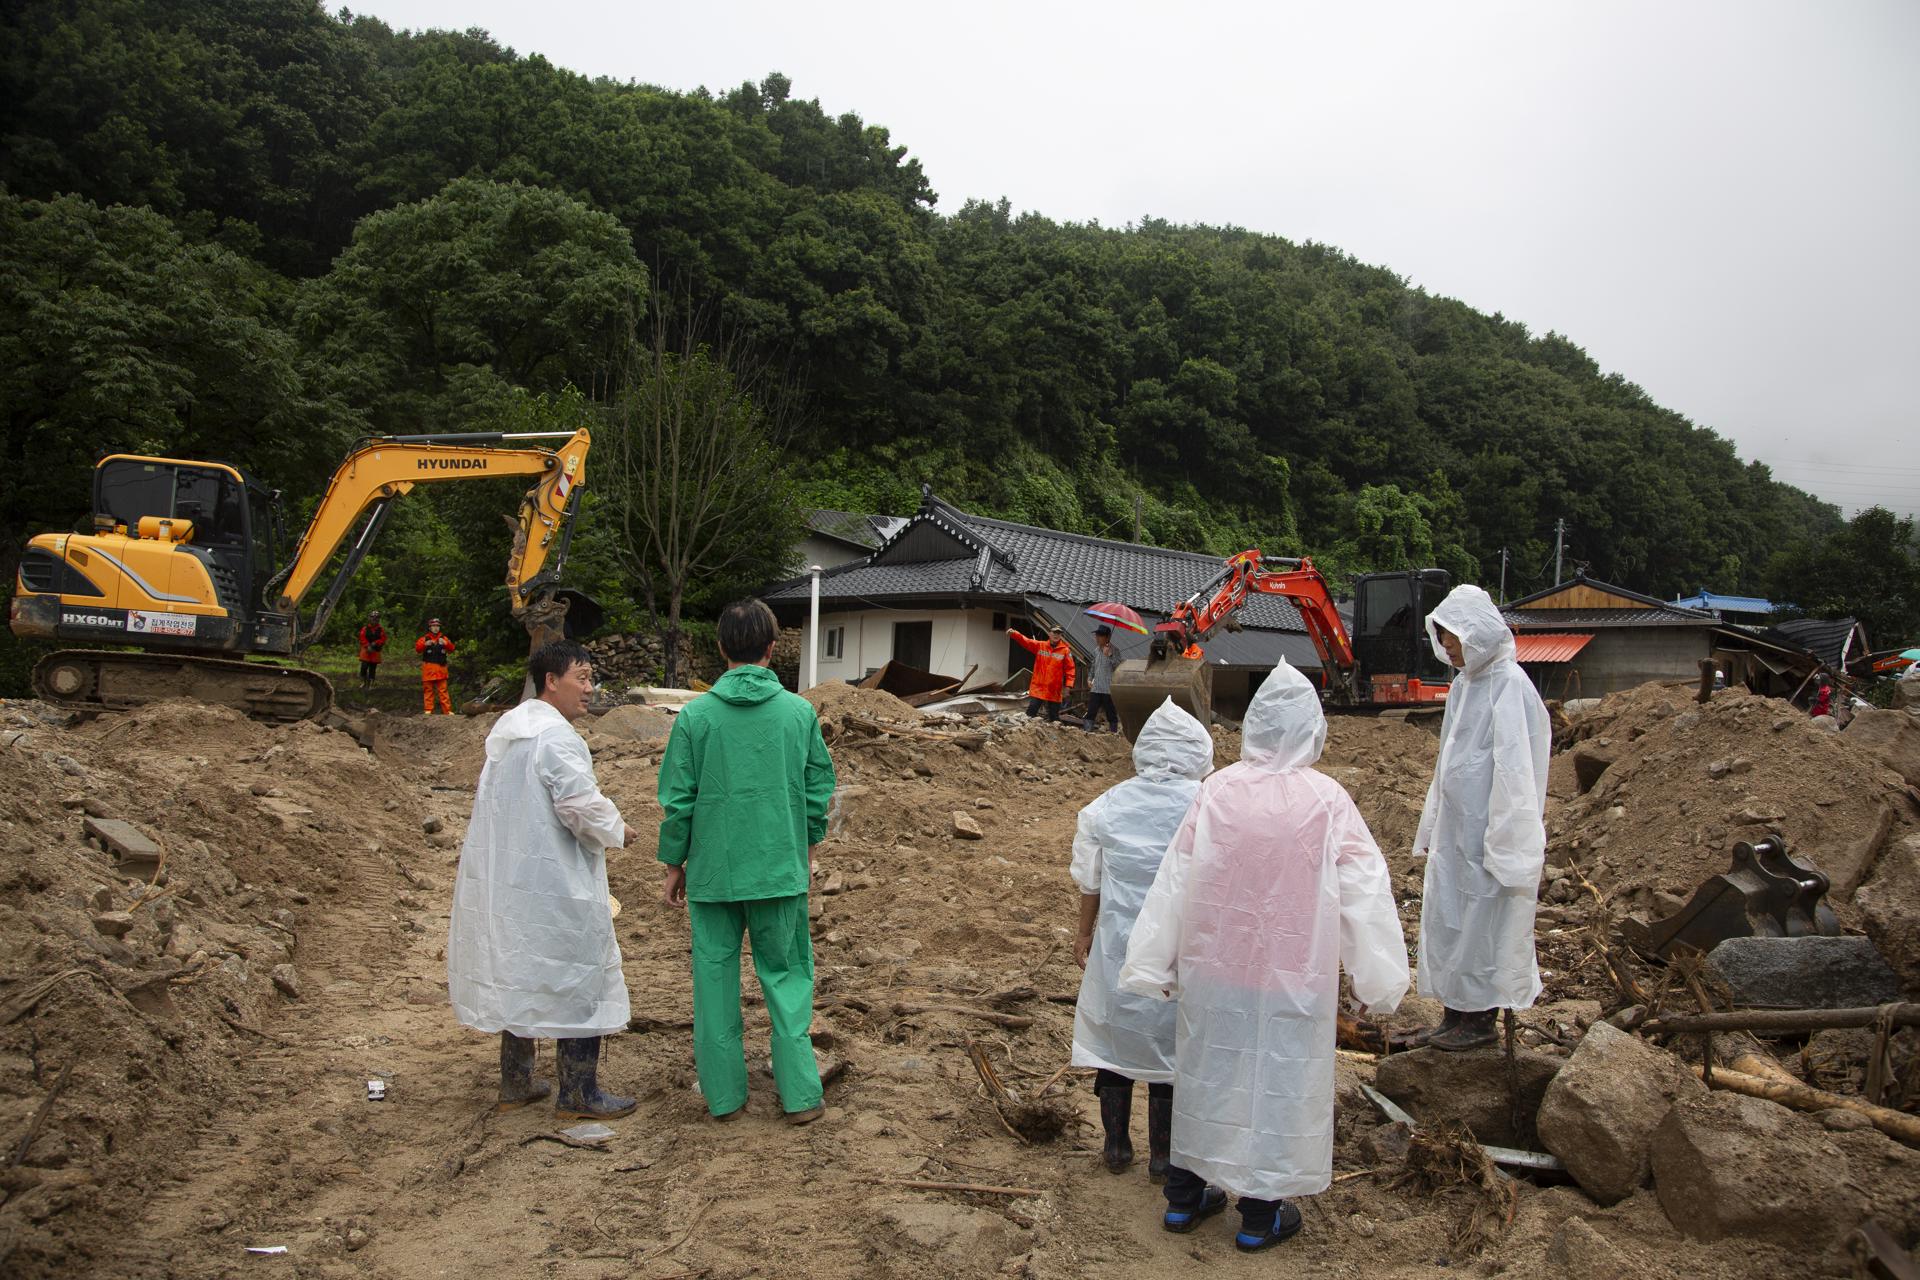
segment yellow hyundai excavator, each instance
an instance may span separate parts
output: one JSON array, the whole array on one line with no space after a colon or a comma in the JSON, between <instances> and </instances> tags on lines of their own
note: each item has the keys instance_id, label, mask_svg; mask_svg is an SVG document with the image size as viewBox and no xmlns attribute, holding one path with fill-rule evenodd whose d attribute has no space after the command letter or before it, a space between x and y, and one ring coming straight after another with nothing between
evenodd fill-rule
<instances>
[{"instance_id":1,"label":"yellow hyundai excavator","mask_svg":"<svg viewBox=\"0 0 1920 1280\"><path fill-rule=\"evenodd\" d=\"M590 631L599 609L583 595L556 587L584 486L590 433L570 432L374 436L360 441L338 467L289 564L275 572L279 497L233 465L127 454L108 455L95 465L92 533L43 534L32 538L22 558L10 611L10 628L21 637L135 647L65 649L42 658L31 674L36 696L66 707L85 710L119 709L173 696L226 705L269 720L296 720L320 715L331 704L331 686L320 673L246 658L297 654L322 633L343 591L373 544L395 500L419 485L504 477L538 477L521 501L506 578L512 613L538 639L557 635L565 618ZM356 525L360 528L323 597L303 625L299 607ZM551 448L522 442L564 440Z\"/></svg>"}]
</instances>

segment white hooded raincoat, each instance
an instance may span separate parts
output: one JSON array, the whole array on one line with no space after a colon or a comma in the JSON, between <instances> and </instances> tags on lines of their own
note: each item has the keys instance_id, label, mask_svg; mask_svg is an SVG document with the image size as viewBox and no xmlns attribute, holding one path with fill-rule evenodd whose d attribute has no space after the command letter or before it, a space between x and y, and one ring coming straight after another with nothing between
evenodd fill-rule
<instances>
[{"instance_id":1,"label":"white hooded raincoat","mask_svg":"<svg viewBox=\"0 0 1920 1280\"><path fill-rule=\"evenodd\" d=\"M1120 987L1177 1001L1172 1162L1235 1194L1268 1200L1320 1192L1330 1186L1333 1138L1336 1022L1341 968L1346 967L1356 996L1379 1015L1392 1011L1408 988L1406 952L1384 860L1352 800L1336 782L1311 768L1323 748L1327 728L1316 690L1299 672L1282 664L1261 685L1244 720L1242 759L1206 779L1170 846L1134 929Z\"/></svg>"},{"instance_id":2,"label":"white hooded raincoat","mask_svg":"<svg viewBox=\"0 0 1920 1280\"><path fill-rule=\"evenodd\" d=\"M1435 624L1459 637L1466 665L1454 679L1447 697L1438 759L1415 842L1415 852L1427 854L1419 945L1419 991L1460 1012L1529 1007L1541 991L1534 950L1534 915L1545 850L1544 812L1551 741L1550 716L1528 677L1517 664L1514 638L1490 596L1477 586L1459 586L1434 609L1428 620L1431 643L1445 661Z\"/></svg>"},{"instance_id":3,"label":"white hooded raincoat","mask_svg":"<svg viewBox=\"0 0 1920 1280\"><path fill-rule=\"evenodd\" d=\"M447 953L450 999L461 1023L484 1032L508 1031L523 1037L577 1038L625 1030L630 1008L611 919L604 849L620 846L626 829L617 808L598 790L588 746L555 708L536 698L502 715L486 739L486 758L460 860L450 920Z\"/></svg>"},{"instance_id":4,"label":"white hooded raincoat","mask_svg":"<svg viewBox=\"0 0 1920 1280\"><path fill-rule=\"evenodd\" d=\"M1120 992L1117 984L1134 924L1167 848L1213 762L1214 742L1199 721L1167 699L1145 722L1132 749L1136 776L1113 787L1080 811L1070 873L1083 894L1100 895L1099 913L1076 1008L1071 1065L1110 1069L1134 1080L1158 1083L1174 1080L1174 1007L1163 1000Z\"/></svg>"}]
</instances>

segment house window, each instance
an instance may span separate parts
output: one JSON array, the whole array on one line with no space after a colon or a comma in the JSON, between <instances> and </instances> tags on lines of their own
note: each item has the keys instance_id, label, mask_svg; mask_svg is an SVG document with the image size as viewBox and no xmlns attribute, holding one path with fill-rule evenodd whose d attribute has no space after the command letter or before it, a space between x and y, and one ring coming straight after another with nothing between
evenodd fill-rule
<instances>
[{"instance_id":1,"label":"house window","mask_svg":"<svg viewBox=\"0 0 1920 1280\"><path fill-rule=\"evenodd\" d=\"M824 656L829 659L838 659L844 656L844 627L835 627L824 630Z\"/></svg>"},{"instance_id":2,"label":"house window","mask_svg":"<svg viewBox=\"0 0 1920 1280\"><path fill-rule=\"evenodd\" d=\"M1003 632L1007 630L1009 625L1008 615L1004 612L996 612L992 614L991 630Z\"/></svg>"}]
</instances>

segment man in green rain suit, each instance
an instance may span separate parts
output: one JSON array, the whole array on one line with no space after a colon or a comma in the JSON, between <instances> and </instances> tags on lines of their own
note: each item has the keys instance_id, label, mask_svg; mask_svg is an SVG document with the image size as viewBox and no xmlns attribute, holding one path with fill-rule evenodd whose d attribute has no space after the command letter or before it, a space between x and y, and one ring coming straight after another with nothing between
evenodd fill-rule
<instances>
[{"instance_id":1,"label":"man in green rain suit","mask_svg":"<svg viewBox=\"0 0 1920 1280\"><path fill-rule=\"evenodd\" d=\"M695 1056L699 1085L712 1115L725 1121L741 1113L748 1096L740 1001L742 932L751 937L753 960L771 1022L771 1065L788 1122L806 1124L823 1115L822 1087L811 1043L813 965L808 914L811 846L823 837L836 775L811 704L783 688L768 666L777 635L777 620L764 602L750 599L727 606L717 624L718 643L730 666L707 695L692 701L678 716L659 770L658 799L664 811L657 857L667 868L665 902L686 907L691 926Z\"/></svg>"}]
</instances>

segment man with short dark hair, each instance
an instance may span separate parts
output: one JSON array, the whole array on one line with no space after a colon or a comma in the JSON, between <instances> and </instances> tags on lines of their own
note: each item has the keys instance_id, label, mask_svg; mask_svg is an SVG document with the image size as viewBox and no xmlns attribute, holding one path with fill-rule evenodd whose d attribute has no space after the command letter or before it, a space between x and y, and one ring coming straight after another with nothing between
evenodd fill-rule
<instances>
[{"instance_id":1,"label":"man with short dark hair","mask_svg":"<svg viewBox=\"0 0 1920 1280\"><path fill-rule=\"evenodd\" d=\"M562 640L542 647L528 665L537 694L501 716L486 739L486 757L457 873L446 951L450 999L462 1024L501 1036L500 1110L515 1108L548 1096L549 1084L533 1079L536 1037L556 1038L560 1085L555 1114L564 1118L612 1118L635 1110L635 1099L604 1093L596 1083L601 1037L625 1029L630 1013L619 948L613 932L604 850L630 844L634 834L596 784L590 752L571 724L584 714L593 691L590 654L579 643Z\"/></svg>"},{"instance_id":2,"label":"man with short dark hair","mask_svg":"<svg viewBox=\"0 0 1920 1280\"><path fill-rule=\"evenodd\" d=\"M1111 695L1112 682L1119 655L1112 641L1112 627L1103 623L1094 629L1096 644L1093 654L1086 715L1083 726L1088 732L1097 732L1097 721L1103 710L1108 719L1111 732L1120 732L1116 706Z\"/></svg>"},{"instance_id":3,"label":"man with short dark hair","mask_svg":"<svg viewBox=\"0 0 1920 1280\"><path fill-rule=\"evenodd\" d=\"M676 719L659 771L658 798L664 811L657 858L667 866L664 900L688 911L692 941L694 1042L698 1082L713 1117L731 1120L746 1106L748 1090L740 1006L741 938L747 933L769 1016L772 1068L788 1122L806 1124L823 1114L821 1083L811 1044L813 964L808 918L811 847L823 837L836 775L813 706L784 689L768 666L779 630L771 610L758 599L728 605L717 623L718 643L730 666L707 694L688 704Z\"/></svg>"}]
</instances>

